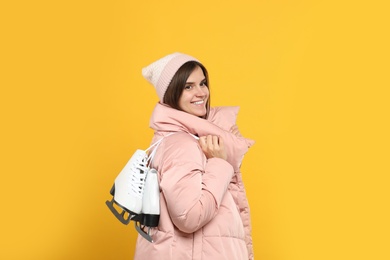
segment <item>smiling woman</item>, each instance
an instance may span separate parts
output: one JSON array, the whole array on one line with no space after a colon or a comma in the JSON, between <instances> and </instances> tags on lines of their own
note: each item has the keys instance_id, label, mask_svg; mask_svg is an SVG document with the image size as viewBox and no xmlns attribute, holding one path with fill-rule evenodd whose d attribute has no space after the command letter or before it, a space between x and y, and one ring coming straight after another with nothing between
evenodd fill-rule
<instances>
[{"instance_id":1,"label":"smiling woman","mask_svg":"<svg viewBox=\"0 0 390 260\"><path fill-rule=\"evenodd\" d=\"M209 84L208 73L205 67L197 61L192 60L187 62L180 67L173 77L167 89L162 102L173 108L187 112L194 115L206 118L210 107ZM186 102L190 102L187 105Z\"/></svg>"},{"instance_id":2,"label":"smiling woman","mask_svg":"<svg viewBox=\"0 0 390 260\"><path fill-rule=\"evenodd\" d=\"M208 100L209 90L205 82L206 82L204 74L200 67L196 67L191 74L187 81L183 92L180 98L179 103L179 107L184 111L193 115L201 117L206 117L207 110L206 103Z\"/></svg>"},{"instance_id":3,"label":"smiling woman","mask_svg":"<svg viewBox=\"0 0 390 260\"><path fill-rule=\"evenodd\" d=\"M234 259L238 260L253 259L253 253L249 207L241 177L240 166L244 155L254 142L241 136L236 123L238 107L210 107L210 97L208 73L205 67L196 59L186 54L174 53L160 59L143 69L143 75L155 88L160 99L153 112L149 125L155 132L152 143L161 142L159 148L154 151L154 159L150 166L157 170L160 189L160 217L158 226L149 233L153 237L148 242L141 234L137 240L135 259Z\"/></svg>"}]
</instances>

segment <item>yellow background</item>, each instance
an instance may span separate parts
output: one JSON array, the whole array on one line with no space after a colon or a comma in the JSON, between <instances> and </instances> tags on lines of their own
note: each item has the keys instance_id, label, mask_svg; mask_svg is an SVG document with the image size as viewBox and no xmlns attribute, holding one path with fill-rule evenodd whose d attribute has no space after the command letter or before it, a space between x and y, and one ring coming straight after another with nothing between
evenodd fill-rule
<instances>
[{"instance_id":1,"label":"yellow background","mask_svg":"<svg viewBox=\"0 0 390 260\"><path fill-rule=\"evenodd\" d=\"M1 48L0 52L1 184L0 259L133 259L136 233L133 227L120 224L104 206L114 179L135 149L148 147L152 134L147 122L157 99L154 89L141 77L141 68L158 58L175 51L191 54L201 60L210 71L212 106L237 105L241 107L238 121L242 134L257 141L244 160L243 172L252 213L254 251L256 259L270 260L357 259L390 259L389 168L389 8L385 1L311 1L307 0L241 1L163 1L159 0L139 1L46 1L2 1L0 5Z\"/></svg>"}]
</instances>

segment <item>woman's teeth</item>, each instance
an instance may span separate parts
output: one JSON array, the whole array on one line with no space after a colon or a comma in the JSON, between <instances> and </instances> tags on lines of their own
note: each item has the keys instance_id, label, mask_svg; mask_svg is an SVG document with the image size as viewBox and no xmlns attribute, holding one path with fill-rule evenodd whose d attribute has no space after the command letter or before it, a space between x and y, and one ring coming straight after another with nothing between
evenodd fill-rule
<instances>
[{"instance_id":1,"label":"woman's teeth","mask_svg":"<svg viewBox=\"0 0 390 260\"><path fill-rule=\"evenodd\" d=\"M202 99L201 101L193 102L193 104L198 105L205 103L204 102Z\"/></svg>"}]
</instances>

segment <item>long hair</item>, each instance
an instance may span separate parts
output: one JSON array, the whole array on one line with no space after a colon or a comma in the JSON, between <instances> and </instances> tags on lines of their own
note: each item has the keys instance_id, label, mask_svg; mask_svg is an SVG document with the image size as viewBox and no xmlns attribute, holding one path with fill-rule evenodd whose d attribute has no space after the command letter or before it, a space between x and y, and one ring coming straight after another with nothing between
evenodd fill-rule
<instances>
[{"instance_id":1,"label":"long hair","mask_svg":"<svg viewBox=\"0 0 390 260\"><path fill-rule=\"evenodd\" d=\"M179 110L183 111L179 106L179 100L184 90L187 80L192 72L194 71L197 66L201 68L206 79L206 86L210 91L208 73L205 67L200 63L196 61L190 61L183 64L178 70L175 74L167 88L163 98L163 102L173 108ZM206 105L206 115L202 118L207 118L209 114L210 106L210 93Z\"/></svg>"}]
</instances>

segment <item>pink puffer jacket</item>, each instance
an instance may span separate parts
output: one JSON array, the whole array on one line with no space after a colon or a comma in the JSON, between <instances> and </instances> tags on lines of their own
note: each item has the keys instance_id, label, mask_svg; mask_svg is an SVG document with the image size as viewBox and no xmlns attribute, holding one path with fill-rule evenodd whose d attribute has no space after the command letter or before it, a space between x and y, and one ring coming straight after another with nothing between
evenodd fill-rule
<instances>
[{"instance_id":1,"label":"pink puffer jacket","mask_svg":"<svg viewBox=\"0 0 390 260\"><path fill-rule=\"evenodd\" d=\"M168 136L162 141L156 152L152 166L158 170L160 185L160 219L159 226L152 231L154 243L150 243L140 236L137 240L135 259L145 260L168 259L237 260L253 259L253 255L249 209L244 187L241 179L240 166L244 155L254 141L236 136L228 131L235 123L239 107L220 107L211 109L209 118L205 120L192 115L166 106L158 103L155 108L150 123L151 128L155 130L154 142L175 131L175 134ZM206 159L196 139L188 133L200 136L211 134L220 136L224 141L228 154L227 161L217 158Z\"/></svg>"}]
</instances>

